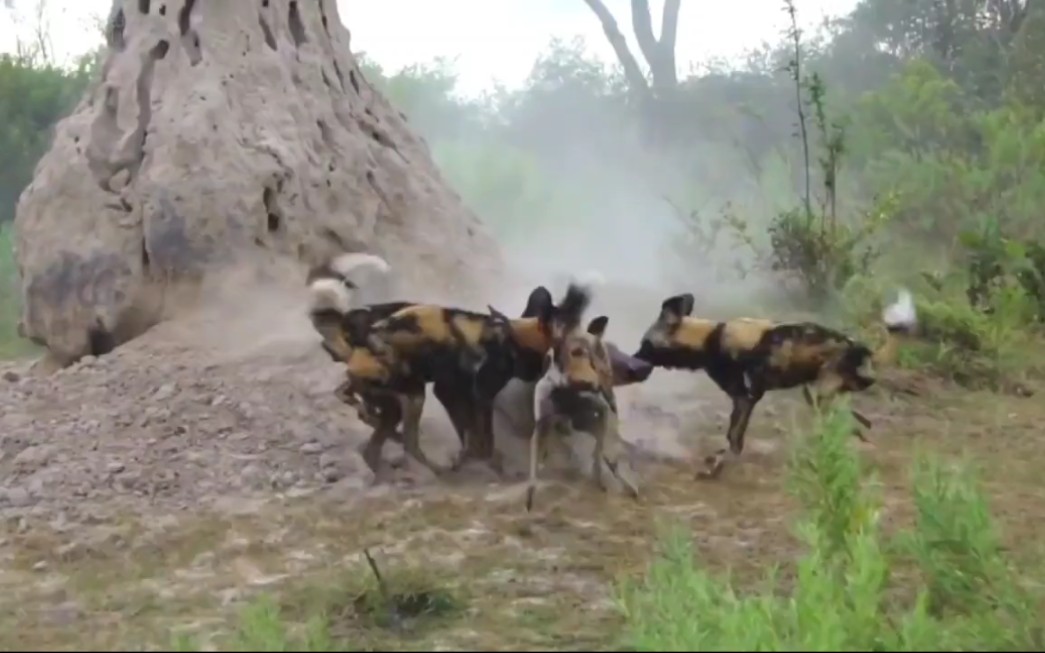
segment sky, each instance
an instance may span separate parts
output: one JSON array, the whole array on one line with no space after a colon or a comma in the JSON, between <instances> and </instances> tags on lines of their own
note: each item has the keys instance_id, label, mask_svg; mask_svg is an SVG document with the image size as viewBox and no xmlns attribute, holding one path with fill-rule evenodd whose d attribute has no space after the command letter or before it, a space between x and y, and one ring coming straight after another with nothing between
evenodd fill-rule
<instances>
[{"instance_id":1,"label":"sky","mask_svg":"<svg viewBox=\"0 0 1045 653\"><path fill-rule=\"evenodd\" d=\"M535 59L552 37L583 36L591 51L610 63L616 62L598 21L583 0L337 0L342 20L352 31L352 50L362 51L389 71L439 56L456 58L460 93L473 96L497 82L511 88L525 80ZM685 0L681 9L677 41L677 61L681 73L713 58L733 58L765 41L775 41L787 24L780 0ZM95 18L107 16L112 0L44 0L53 50L59 61L69 61L95 46L100 40ZM0 8L0 52L14 52L18 36L31 39L38 0L14 0L16 19ZM851 10L857 0L796 0L802 25L813 26L829 15L841 15ZM631 44L629 0L604 0ZM659 29L662 0L651 0L655 30Z\"/></svg>"}]
</instances>

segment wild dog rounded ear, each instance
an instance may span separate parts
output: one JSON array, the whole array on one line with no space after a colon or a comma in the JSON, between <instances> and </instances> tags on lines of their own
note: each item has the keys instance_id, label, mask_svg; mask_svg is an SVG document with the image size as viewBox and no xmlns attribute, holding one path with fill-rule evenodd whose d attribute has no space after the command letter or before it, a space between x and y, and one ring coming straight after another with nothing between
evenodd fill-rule
<instances>
[{"instance_id":1,"label":"wild dog rounded ear","mask_svg":"<svg viewBox=\"0 0 1045 653\"><path fill-rule=\"evenodd\" d=\"M586 331L592 335L601 338L604 334L608 324L608 316L600 316L592 319L589 323Z\"/></svg>"},{"instance_id":2,"label":"wild dog rounded ear","mask_svg":"<svg viewBox=\"0 0 1045 653\"><path fill-rule=\"evenodd\" d=\"M554 306L553 298L549 290L543 286L539 286L531 292L526 306L521 317L535 317L543 319L543 316L549 314L549 309Z\"/></svg>"},{"instance_id":3,"label":"wild dog rounded ear","mask_svg":"<svg viewBox=\"0 0 1045 653\"><path fill-rule=\"evenodd\" d=\"M678 319L691 315L695 304L695 298L693 294L689 293L684 293L669 298L662 303L662 317Z\"/></svg>"},{"instance_id":4,"label":"wild dog rounded ear","mask_svg":"<svg viewBox=\"0 0 1045 653\"><path fill-rule=\"evenodd\" d=\"M535 318L538 322L540 330L548 337L553 337L552 322L556 315L557 307L555 306L553 298L549 290L543 286L539 286L532 291L522 317L527 318Z\"/></svg>"}]
</instances>

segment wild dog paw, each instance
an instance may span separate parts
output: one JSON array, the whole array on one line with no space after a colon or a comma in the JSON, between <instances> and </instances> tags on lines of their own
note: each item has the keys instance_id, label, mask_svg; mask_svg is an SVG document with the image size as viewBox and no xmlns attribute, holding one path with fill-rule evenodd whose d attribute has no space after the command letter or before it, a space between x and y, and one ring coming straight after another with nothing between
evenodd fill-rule
<instances>
[{"instance_id":1,"label":"wild dog paw","mask_svg":"<svg viewBox=\"0 0 1045 653\"><path fill-rule=\"evenodd\" d=\"M459 471L471 458L471 457L466 449L462 448L452 457L448 467L448 471Z\"/></svg>"},{"instance_id":2,"label":"wild dog paw","mask_svg":"<svg viewBox=\"0 0 1045 653\"><path fill-rule=\"evenodd\" d=\"M708 456L704 459L705 469L697 471L696 478L702 480L711 480L716 479L721 475L726 463L726 452L719 452Z\"/></svg>"}]
</instances>

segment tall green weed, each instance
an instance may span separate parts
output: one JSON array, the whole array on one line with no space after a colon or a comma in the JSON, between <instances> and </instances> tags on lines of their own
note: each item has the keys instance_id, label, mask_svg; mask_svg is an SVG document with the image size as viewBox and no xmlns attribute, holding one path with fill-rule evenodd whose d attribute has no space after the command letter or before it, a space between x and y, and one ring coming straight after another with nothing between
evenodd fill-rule
<instances>
[{"instance_id":1,"label":"tall green weed","mask_svg":"<svg viewBox=\"0 0 1045 653\"><path fill-rule=\"evenodd\" d=\"M929 459L916 465L914 495L917 517L915 528L899 537L903 546L895 546L879 529L880 500L851 445L853 418L842 402L820 419L817 428L798 445L791 468L792 487L804 510L797 530L808 548L796 566L793 584L780 583L777 569L769 570L761 591L740 591L729 578L712 576L695 558L690 535L678 526L668 532L643 581L622 583L619 602L627 621L628 646L644 651L725 650L917 651L922 650L1037 650L1044 643L1031 602L1004 561L984 497L970 474L950 470ZM897 549L915 561L926 585L905 603L896 601L891 572L898 562Z\"/></svg>"}]
</instances>

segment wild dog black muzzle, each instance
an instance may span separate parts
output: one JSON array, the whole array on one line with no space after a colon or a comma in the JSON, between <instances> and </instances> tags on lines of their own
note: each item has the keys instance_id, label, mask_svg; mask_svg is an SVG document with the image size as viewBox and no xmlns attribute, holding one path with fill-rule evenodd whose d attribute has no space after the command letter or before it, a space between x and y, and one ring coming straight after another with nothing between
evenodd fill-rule
<instances>
[{"instance_id":1,"label":"wild dog black muzzle","mask_svg":"<svg viewBox=\"0 0 1045 653\"><path fill-rule=\"evenodd\" d=\"M650 362L624 353L612 343L606 342L605 346L609 355L615 386L621 386L647 381L655 366Z\"/></svg>"},{"instance_id":2,"label":"wild dog black muzzle","mask_svg":"<svg viewBox=\"0 0 1045 653\"><path fill-rule=\"evenodd\" d=\"M552 390L550 398L556 413L569 419L571 426L574 430L589 432L594 431L606 417L610 408L602 396L598 389L581 385L560 386Z\"/></svg>"}]
</instances>

